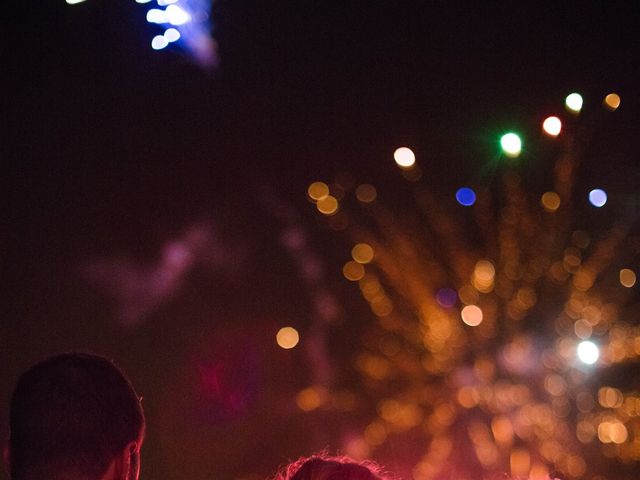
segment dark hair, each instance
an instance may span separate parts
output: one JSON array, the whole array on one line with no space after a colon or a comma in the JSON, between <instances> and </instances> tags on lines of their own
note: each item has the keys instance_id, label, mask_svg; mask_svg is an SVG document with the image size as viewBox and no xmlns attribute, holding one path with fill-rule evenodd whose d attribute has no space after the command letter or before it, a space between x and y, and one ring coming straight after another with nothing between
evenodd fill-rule
<instances>
[{"instance_id":1,"label":"dark hair","mask_svg":"<svg viewBox=\"0 0 640 480\"><path fill-rule=\"evenodd\" d=\"M78 353L68 353L54 356L32 367L20 376L11 400L10 411L10 436L11 476L13 480L32 480L74 478L97 479L102 477L115 457L132 441L138 440L144 432L145 420L138 396L122 371L109 359L92 354Z\"/></svg>"},{"instance_id":2,"label":"dark hair","mask_svg":"<svg viewBox=\"0 0 640 480\"><path fill-rule=\"evenodd\" d=\"M303 457L283 467L273 480L391 480L391 478L383 471L381 467L370 461L358 462L346 456L330 456L325 453L320 453L307 457Z\"/></svg>"}]
</instances>

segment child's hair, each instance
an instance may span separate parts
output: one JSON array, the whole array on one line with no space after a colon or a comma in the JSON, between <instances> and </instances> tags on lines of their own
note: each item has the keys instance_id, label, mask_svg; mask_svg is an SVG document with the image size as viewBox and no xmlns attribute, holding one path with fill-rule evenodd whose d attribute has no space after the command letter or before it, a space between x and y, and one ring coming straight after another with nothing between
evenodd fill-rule
<instances>
[{"instance_id":1,"label":"child's hair","mask_svg":"<svg viewBox=\"0 0 640 480\"><path fill-rule=\"evenodd\" d=\"M323 452L306 457L302 457L295 461L290 463L282 468L272 480L392 480L390 476L378 465L370 461L364 461L360 462L352 459L346 456L331 456Z\"/></svg>"}]
</instances>

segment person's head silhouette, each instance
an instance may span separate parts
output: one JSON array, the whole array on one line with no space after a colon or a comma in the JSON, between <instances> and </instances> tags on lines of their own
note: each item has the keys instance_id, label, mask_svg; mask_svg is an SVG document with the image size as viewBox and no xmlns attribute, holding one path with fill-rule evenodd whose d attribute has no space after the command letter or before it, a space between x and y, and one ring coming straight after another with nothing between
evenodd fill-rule
<instances>
[{"instance_id":1,"label":"person's head silhouette","mask_svg":"<svg viewBox=\"0 0 640 480\"><path fill-rule=\"evenodd\" d=\"M10 412L10 438L5 454L12 480L137 480L139 473L139 457L145 429L145 420L140 400L126 376L112 361L97 355L81 353L68 353L54 356L32 367L20 376L11 399Z\"/></svg>"},{"instance_id":2,"label":"person's head silhouette","mask_svg":"<svg viewBox=\"0 0 640 480\"><path fill-rule=\"evenodd\" d=\"M370 461L358 462L346 456L333 457L322 453L307 457L303 457L283 467L273 480L390 480L390 477L377 465Z\"/></svg>"}]
</instances>

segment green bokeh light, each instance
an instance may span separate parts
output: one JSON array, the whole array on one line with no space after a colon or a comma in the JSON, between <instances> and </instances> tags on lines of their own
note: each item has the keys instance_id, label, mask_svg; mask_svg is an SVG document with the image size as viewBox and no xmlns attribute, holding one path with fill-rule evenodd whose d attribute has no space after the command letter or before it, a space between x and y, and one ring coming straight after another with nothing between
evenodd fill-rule
<instances>
[{"instance_id":1,"label":"green bokeh light","mask_svg":"<svg viewBox=\"0 0 640 480\"><path fill-rule=\"evenodd\" d=\"M500 140L500 144L503 151L506 156L513 158L517 157L520 155L522 147L522 140L516 133L510 132L503 135Z\"/></svg>"}]
</instances>

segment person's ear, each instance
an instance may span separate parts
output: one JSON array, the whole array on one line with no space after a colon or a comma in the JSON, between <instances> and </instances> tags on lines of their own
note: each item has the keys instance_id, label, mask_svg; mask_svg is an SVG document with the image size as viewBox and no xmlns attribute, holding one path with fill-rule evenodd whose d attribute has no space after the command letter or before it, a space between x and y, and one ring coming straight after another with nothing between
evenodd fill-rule
<instances>
[{"instance_id":1,"label":"person's ear","mask_svg":"<svg viewBox=\"0 0 640 480\"><path fill-rule=\"evenodd\" d=\"M115 474L117 480L138 480L139 471L138 450L138 446L137 442L133 441L128 444L114 460Z\"/></svg>"},{"instance_id":2,"label":"person's ear","mask_svg":"<svg viewBox=\"0 0 640 480\"><path fill-rule=\"evenodd\" d=\"M128 447L129 447L129 473L128 480L138 480L140 472L140 451L141 445L136 442L131 442Z\"/></svg>"}]
</instances>

